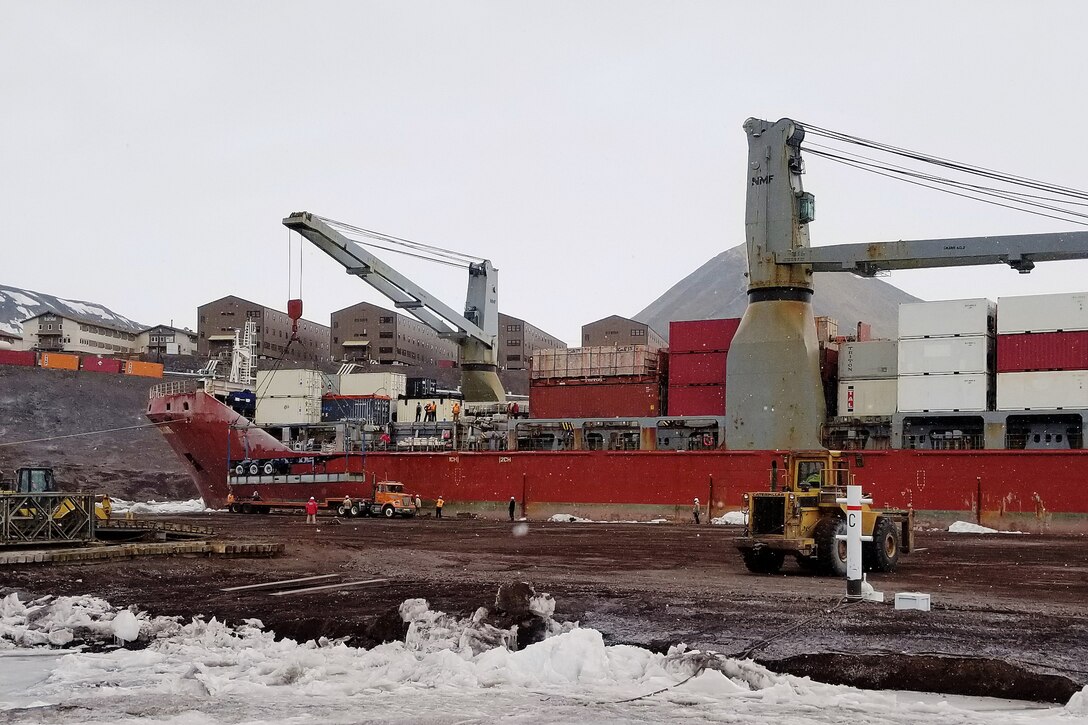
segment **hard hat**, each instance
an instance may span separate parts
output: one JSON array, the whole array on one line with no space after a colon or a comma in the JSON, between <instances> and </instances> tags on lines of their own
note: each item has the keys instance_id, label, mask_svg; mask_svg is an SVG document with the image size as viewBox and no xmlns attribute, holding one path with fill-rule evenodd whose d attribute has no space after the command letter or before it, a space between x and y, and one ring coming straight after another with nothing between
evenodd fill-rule
<instances>
[{"instance_id":1,"label":"hard hat","mask_svg":"<svg viewBox=\"0 0 1088 725\"><path fill-rule=\"evenodd\" d=\"M694 502L699 502L699 500L700 499L696 498L695 497Z\"/></svg>"},{"instance_id":2,"label":"hard hat","mask_svg":"<svg viewBox=\"0 0 1088 725\"><path fill-rule=\"evenodd\" d=\"M310 499L311 500L315 500L315 497L311 496Z\"/></svg>"}]
</instances>

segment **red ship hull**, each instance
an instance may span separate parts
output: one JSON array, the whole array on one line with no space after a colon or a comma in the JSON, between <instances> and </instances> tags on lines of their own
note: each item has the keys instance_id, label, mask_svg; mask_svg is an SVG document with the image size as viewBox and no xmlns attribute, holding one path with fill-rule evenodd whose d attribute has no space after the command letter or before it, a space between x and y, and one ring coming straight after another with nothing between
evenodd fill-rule
<instances>
[{"instance_id":1,"label":"red ship hull","mask_svg":"<svg viewBox=\"0 0 1088 725\"><path fill-rule=\"evenodd\" d=\"M321 471L362 473L405 483L405 489L428 500L443 496L451 510L504 511L511 495L522 504L527 515L538 520L559 512L601 519L689 518L692 499L711 502L713 516L740 507L743 492L766 488L772 461L782 462L782 454L772 451L714 451L412 452L376 452L331 458ZM999 528L1088 531L1088 497L1083 490L1088 450L990 450L944 451L889 450L857 452L852 466L857 480L881 507L913 507L922 526L966 519ZM290 452L283 444L204 392L155 397L148 406L148 417L161 424L167 440L182 459L187 461L201 495L209 506L223 506L228 492L228 459L271 458ZM329 498L359 494L358 484L306 484L305 497Z\"/></svg>"}]
</instances>

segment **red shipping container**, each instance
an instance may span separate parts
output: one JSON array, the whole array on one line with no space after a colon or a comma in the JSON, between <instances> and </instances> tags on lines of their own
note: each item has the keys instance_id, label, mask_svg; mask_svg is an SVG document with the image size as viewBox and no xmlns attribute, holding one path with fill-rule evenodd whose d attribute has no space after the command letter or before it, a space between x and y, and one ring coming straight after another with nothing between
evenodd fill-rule
<instances>
[{"instance_id":1,"label":"red shipping container","mask_svg":"<svg viewBox=\"0 0 1088 725\"><path fill-rule=\"evenodd\" d=\"M670 386L707 385L724 385L726 381L727 353L723 352L711 353L678 353L672 352L669 356L669 362L668 381Z\"/></svg>"},{"instance_id":2,"label":"red shipping container","mask_svg":"<svg viewBox=\"0 0 1088 725\"><path fill-rule=\"evenodd\" d=\"M1088 370L1088 331L1071 331L998 335L997 340L997 373L1057 370Z\"/></svg>"},{"instance_id":3,"label":"red shipping container","mask_svg":"<svg viewBox=\"0 0 1088 725\"><path fill-rule=\"evenodd\" d=\"M530 389L529 409L533 418L594 418L655 417L660 415L660 390L657 382L587 382L559 385L534 384Z\"/></svg>"},{"instance_id":4,"label":"red shipping container","mask_svg":"<svg viewBox=\"0 0 1088 725\"><path fill-rule=\"evenodd\" d=\"M838 375L838 371L839 349L835 347L821 347L820 352L820 367L821 379L826 382L835 380Z\"/></svg>"},{"instance_id":5,"label":"red shipping container","mask_svg":"<svg viewBox=\"0 0 1088 725\"><path fill-rule=\"evenodd\" d=\"M118 374L122 372L124 365L124 361L116 359L93 357L83 357L81 360L81 370L88 371Z\"/></svg>"},{"instance_id":6,"label":"red shipping container","mask_svg":"<svg viewBox=\"0 0 1088 725\"><path fill-rule=\"evenodd\" d=\"M670 352L677 353L706 352L723 352L727 351L740 323L740 318L729 318L709 320L679 321L670 322L670 333L669 346Z\"/></svg>"},{"instance_id":7,"label":"red shipping container","mask_svg":"<svg viewBox=\"0 0 1088 725\"><path fill-rule=\"evenodd\" d=\"M669 386L668 391L668 416L685 416L710 415L721 416L725 414L726 398L724 385L703 385L699 386Z\"/></svg>"},{"instance_id":8,"label":"red shipping container","mask_svg":"<svg viewBox=\"0 0 1088 725\"><path fill-rule=\"evenodd\" d=\"M0 365L28 366L32 367L36 365L36 354L32 351L0 350Z\"/></svg>"}]
</instances>

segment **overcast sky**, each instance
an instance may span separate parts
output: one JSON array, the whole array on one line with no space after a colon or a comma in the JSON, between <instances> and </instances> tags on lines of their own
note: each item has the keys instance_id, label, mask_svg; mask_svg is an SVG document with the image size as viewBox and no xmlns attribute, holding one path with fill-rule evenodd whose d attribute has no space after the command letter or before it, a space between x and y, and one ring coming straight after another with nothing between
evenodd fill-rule
<instances>
[{"instance_id":1,"label":"overcast sky","mask_svg":"<svg viewBox=\"0 0 1088 725\"><path fill-rule=\"evenodd\" d=\"M633 315L708 259L743 240L747 116L792 119L1081 189L1085 185L1084 3L928 3L524 2L0 2L0 204L4 210L1 283L104 304L137 321L195 326L196 306L230 293L283 309L289 292L286 215L297 209L488 258L500 269L500 308L576 344L581 324L611 314ZM1083 227L988 206L854 171L809 155L805 183L817 200L813 244L1071 230ZM1088 262L1042 265L1028 277L998 267L897 273L887 281L926 299L1088 290ZM305 242L303 292L307 317L327 324L329 312L362 300L384 303L384 298ZM467 278L461 270L378 253L460 310Z\"/></svg>"}]
</instances>

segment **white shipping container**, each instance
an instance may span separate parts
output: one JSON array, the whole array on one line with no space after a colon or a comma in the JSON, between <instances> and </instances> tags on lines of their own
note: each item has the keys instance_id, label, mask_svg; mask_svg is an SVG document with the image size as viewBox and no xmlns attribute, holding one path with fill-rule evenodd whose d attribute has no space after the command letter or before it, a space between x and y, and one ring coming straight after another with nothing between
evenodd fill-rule
<instances>
[{"instance_id":1,"label":"white shipping container","mask_svg":"<svg viewBox=\"0 0 1088 725\"><path fill-rule=\"evenodd\" d=\"M989 371L994 337L987 335L959 337L915 338L900 340L898 346L898 375L965 373L985 373Z\"/></svg>"},{"instance_id":2,"label":"white shipping container","mask_svg":"<svg viewBox=\"0 0 1088 725\"><path fill-rule=\"evenodd\" d=\"M877 340L871 341L844 343L840 349L839 358L839 380L894 378L897 374L897 343L893 340Z\"/></svg>"},{"instance_id":3,"label":"white shipping container","mask_svg":"<svg viewBox=\"0 0 1088 725\"><path fill-rule=\"evenodd\" d=\"M902 376L898 377L897 403L899 412L932 412L983 411L987 409L988 399L988 376L984 374L964 374L956 375L924 375Z\"/></svg>"},{"instance_id":4,"label":"white shipping container","mask_svg":"<svg viewBox=\"0 0 1088 725\"><path fill-rule=\"evenodd\" d=\"M257 399L255 421L258 425L316 424L321 421L321 398L309 396L266 396Z\"/></svg>"},{"instance_id":5,"label":"white shipping container","mask_svg":"<svg viewBox=\"0 0 1088 725\"><path fill-rule=\"evenodd\" d=\"M897 378L887 379L862 379L847 381L840 381L838 385L838 415L846 417L892 416L897 411Z\"/></svg>"},{"instance_id":6,"label":"white shipping container","mask_svg":"<svg viewBox=\"0 0 1088 725\"><path fill-rule=\"evenodd\" d=\"M967 299L900 304L899 309L898 334L900 339L926 337L964 335L984 335L993 333L996 308L993 302L984 298Z\"/></svg>"},{"instance_id":7,"label":"white shipping container","mask_svg":"<svg viewBox=\"0 0 1088 725\"><path fill-rule=\"evenodd\" d=\"M353 373L339 376L339 395L386 395L394 400L407 394L407 377L404 373L386 372L374 372L372 373Z\"/></svg>"},{"instance_id":8,"label":"white shipping container","mask_svg":"<svg viewBox=\"0 0 1088 725\"><path fill-rule=\"evenodd\" d=\"M1023 372L1001 373L997 375L997 409L1002 410L1034 410L1079 409L1088 408L1088 371L1079 370L1073 371Z\"/></svg>"},{"instance_id":9,"label":"white shipping container","mask_svg":"<svg viewBox=\"0 0 1088 725\"><path fill-rule=\"evenodd\" d=\"M1088 330L1088 293L1070 293L1007 297L998 298L997 330L999 334L1015 334L1031 332L1066 331Z\"/></svg>"},{"instance_id":10,"label":"white shipping container","mask_svg":"<svg viewBox=\"0 0 1088 725\"><path fill-rule=\"evenodd\" d=\"M325 393L339 394L339 391L335 381L337 376L329 376L318 371L306 369L279 369L277 370L258 370L256 378L256 393L260 396L308 396L320 398Z\"/></svg>"}]
</instances>

